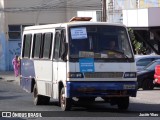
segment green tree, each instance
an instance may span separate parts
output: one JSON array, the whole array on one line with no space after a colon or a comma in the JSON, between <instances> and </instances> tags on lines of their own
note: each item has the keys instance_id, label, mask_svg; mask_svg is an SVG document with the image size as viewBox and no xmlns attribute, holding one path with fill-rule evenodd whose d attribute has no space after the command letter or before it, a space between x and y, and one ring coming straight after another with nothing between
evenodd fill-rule
<instances>
[{"instance_id":1,"label":"green tree","mask_svg":"<svg viewBox=\"0 0 160 120\"><path fill-rule=\"evenodd\" d=\"M146 54L146 50L147 51L145 47L144 47L142 42L137 41L136 37L135 37L133 29L129 28L128 29L128 30L131 41L132 46L135 54Z\"/></svg>"}]
</instances>

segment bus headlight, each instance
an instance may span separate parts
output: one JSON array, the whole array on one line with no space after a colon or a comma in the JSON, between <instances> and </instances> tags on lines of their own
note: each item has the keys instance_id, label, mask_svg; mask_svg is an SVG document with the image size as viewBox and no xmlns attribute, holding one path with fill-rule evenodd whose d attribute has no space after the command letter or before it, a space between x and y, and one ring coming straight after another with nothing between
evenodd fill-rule
<instances>
[{"instance_id":1,"label":"bus headlight","mask_svg":"<svg viewBox=\"0 0 160 120\"><path fill-rule=\"evenodd\" d=\"M125 78L136 78L137 74L136 76L136 72L125 72L124 77Z\"/></svg>"},{"instance_id":2,"label":"bus headlight","mask_svg":"<svg viewBox=\"0 0 160 120\"><path fill-rule=\"evenodd\" d=\"M83 78L84 77L82 73L80 72L69 72L68 74L68 78Z\"/></svg>"}]
</instances>

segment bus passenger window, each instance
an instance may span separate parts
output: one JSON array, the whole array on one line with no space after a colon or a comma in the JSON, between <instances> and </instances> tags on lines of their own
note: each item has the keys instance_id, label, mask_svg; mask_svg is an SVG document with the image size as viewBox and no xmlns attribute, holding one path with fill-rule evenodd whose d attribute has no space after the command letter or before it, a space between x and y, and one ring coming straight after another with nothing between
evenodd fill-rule
<instances>
[{"instance_id":1,"label":"bus passenger window","mask_svg":"<svg viewBox=\"0 0 160 120\"><path fill-rule=\"evenodd\" d=\"M32 35L30 34L26 34L28 35L24 35L24 39L23 43L24 41L23 46L23 53L22 57L30 58L30 51L31 47Z\"/></svg>"},{"instance_id":2,"label":"bus passenger window","mask_svg":"<svg viewBox=\"0 0 160 120\"><path fill-rule=\"evenodd\" d=\"M38 33L40 34L35 34L34 37L33 41L34 39L33 46L32 57L35 58L39 58L40 56L40 51L42 40L42 34Z\"/></svg>"},{"instance_id":3,"label":"bus passenger window","mask_svg":"<svg viewBox=\"0 0 160 120\"><path fill-rule=\"evenodd\" d=\"M51 48L52 45L52 33L45 33L44 38L43 52L43 58L44 58L50 59L51 51L52 46Z\"/></svg>"},{"instance_id":4,"label":"bus passenger window","mask_svg":"<svg viewBox=\"0 0 160 120\"><path fill-rule=\"evenodd\" d=\"M67 53L65 44L66 42L66 32L64 28L61 32L61 38L60 42L61 40L60 49L59 57L63 58L63 56L64 58L66 53Z\"/></svg>"},{"instance_id":5,"label":"bus passenger window","mask_svg":"<svg viewBox=\"0 0 160 120\"><path fill-rule=\"evenodd\" d=\"M58 59L59 57L60 43L60 33L58 32L56 32L55 38L54 51L54 59Z\"/></svg>"}]
</instances>

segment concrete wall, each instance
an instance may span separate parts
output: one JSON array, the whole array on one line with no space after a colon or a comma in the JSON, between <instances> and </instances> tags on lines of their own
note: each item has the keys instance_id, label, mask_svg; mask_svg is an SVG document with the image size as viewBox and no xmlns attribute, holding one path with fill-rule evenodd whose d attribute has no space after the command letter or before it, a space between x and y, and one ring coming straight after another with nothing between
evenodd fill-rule
<instances>
[{"instance_id":1,"label":"concrete wall","mask_svg":"<svg viewBox=\"0 0 160 120\"><path fill-rule=\"evenodd\" d=\"M0 18L1 22L0 22L2 28L1 27L0 38L0 70L5 70L5 69L9 70L13 70L13 68L11 62L15 54L20 54L21 42L22 41L8 41L8 25L25 25L30 24L28 25L40 24L57 23L64 22L68 22L72 17L77 16L77 11L82 10L100 10L101 8L101 0L94 0L90 1L80 0L33 0L0 0L0 4L4 3L3 4L4 9L5 7L5 11L4 14L0 13Z\"/></svg>"},{"instance_id":2,"label":"concrete wall","mask_svg":"<svg viewBox=\"0 0 160 120\"><path fill-rule=\"evenodd\" d=\"M77 16L77 11L82 11L83 10L84 11L89 10L93 11L91 10L101 10L101 0L91 0L89 1L85 0L87 1L81 0L70 0L68 1L67 1L66 16L66 20L69 21L72 17Z\"/></svg>"},{"instance_id":3,"label":"concrete wall","mask_svg":"<svg viewBox=\"0 0 160 120\"><path fill-rule=\"evenodd\" d=\"M7 38L6 39L5 42L3 40L3 45L5 44L6 48L4 48L3 48L3 56L7 57L5 58L7 59L2 58L0 65L0 70L4 70L1 68L5 66L6 70L13 70L12 61L13 58L15 54L19 55L20 53L21 45L21 41L9 41L8 38L8 25L26 25L43 24L54 23L65 22L66 20L66 8L62 7L59 8L61 9L57 9L57 7L58 5L65 6L66 2L63 1L65 0L52 0L54 1L48 0L33 0L35 1L27 0L4 0L4 6L4 7L6 11L4 12L5 18L4 16L5 22L3 23L4 27L3 30L5 34L3 34L3 39ZM44 8L41 10L39 9ZM5 53L4 50L4 49L5 49Z\"/></svg>"},{"instance_id":4,"label":"concrete wall","mask_svg":"<svg viewBox=\"0 0 160 120\"><path fill-rule=\"evenodd\" d=\"M5 57L6 53L6 44L5 40L4 33L0 33L0 71L5 71L6 69L6 55Z\"/></svg>"},{"instance_id":5,"label":"concrete wall","mask_svg":"<svg viewBox=\"0 0 160 120\"><path fill-rule=\"evenodd\" d=\"M156 7L158 8L153 8L141 9L127 10L123 10L123 24L124 24L129 27L153 27L160 26L160 20L159 22L160 16L159 17L160 9L160 8Z\"/></svg>"},{"instance_id":6,"label":"concrete wall","mask_svg":"<svg viewBox=\"0 0 160 120\"><path fill-rule=\"evenodd\" d=\"M4 0L4 3L5 9L10 8L10 10L9 12L5 12L5 20L7 23L8 24L30 24L37 24L54 23L65 22L69 21L72 17L77 16L77 11L86 10L101 10L101 0L93 0L89 1L79 0L33 0L35 1L27 0ZM17 8L19 9L14 9Z\"/></svg>"},{"instance_id":7,"label":"concrete wall","mask_svg":"<svg viewBox=\"0 0 160 120\"><path fill-rule=\"evenodd\" d=\"M5 0L5 8L10 8L16 12L7 12L6 15L6 19L9 25L10 24L38 24L53 23L64 22L66 17L66 15L65 11L66 11L64 7L56 8L56 6L57 6L61 3L61 6L65 6L65 2L62 2L63 0L60 2L60 0L52 0L54 1L48 0L33 0L35 1L27 0ZM13 8L19 8L19 10L16 10ZM41 10L39 9L44 8Z\"/></svg>"},{"instance_id":8,"label":"concrete wall","mask_svg":"<svg viewBox=\"0 0 160 120\"><path fill-rule=\"evenodd\" d=\"M160 14L159 16L160 12L160 8L158 7L154 7L156 8L149 8L148 11L149 18L148 16L149 24L148 26L160 26Z\"/></svg>"},{"instance_id":9,"label":"concrete wall","mask_svg":"<svg viewBox=\"0 0 160 120\"><path fill-rule=\"evenodd\" d=\"M0 12L0 71L5 71L6 69L6 45L5 32L4 25L5 27L4 18L4 13L2 12ZM0 0L0 9L3 9L4 8L4 4L3 0Z\"/></svg>"}]
</instances>

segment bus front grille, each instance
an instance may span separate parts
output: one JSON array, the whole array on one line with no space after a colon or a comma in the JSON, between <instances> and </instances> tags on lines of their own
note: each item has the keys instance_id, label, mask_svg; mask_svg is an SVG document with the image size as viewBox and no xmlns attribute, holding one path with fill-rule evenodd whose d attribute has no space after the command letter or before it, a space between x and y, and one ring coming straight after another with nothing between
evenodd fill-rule
<instances>
[{"instance_id":1,"label":"bus front grille","mask_svg":"<svg viewBox=\"0 0 160 120\"><path fill-rule=\"evenodd\" d=\"M94 73L90 72L85 72L87 73L84 73L85 78L122 78L123 76L123 72L92 72Z\"/></svg>"}]
</instances>

